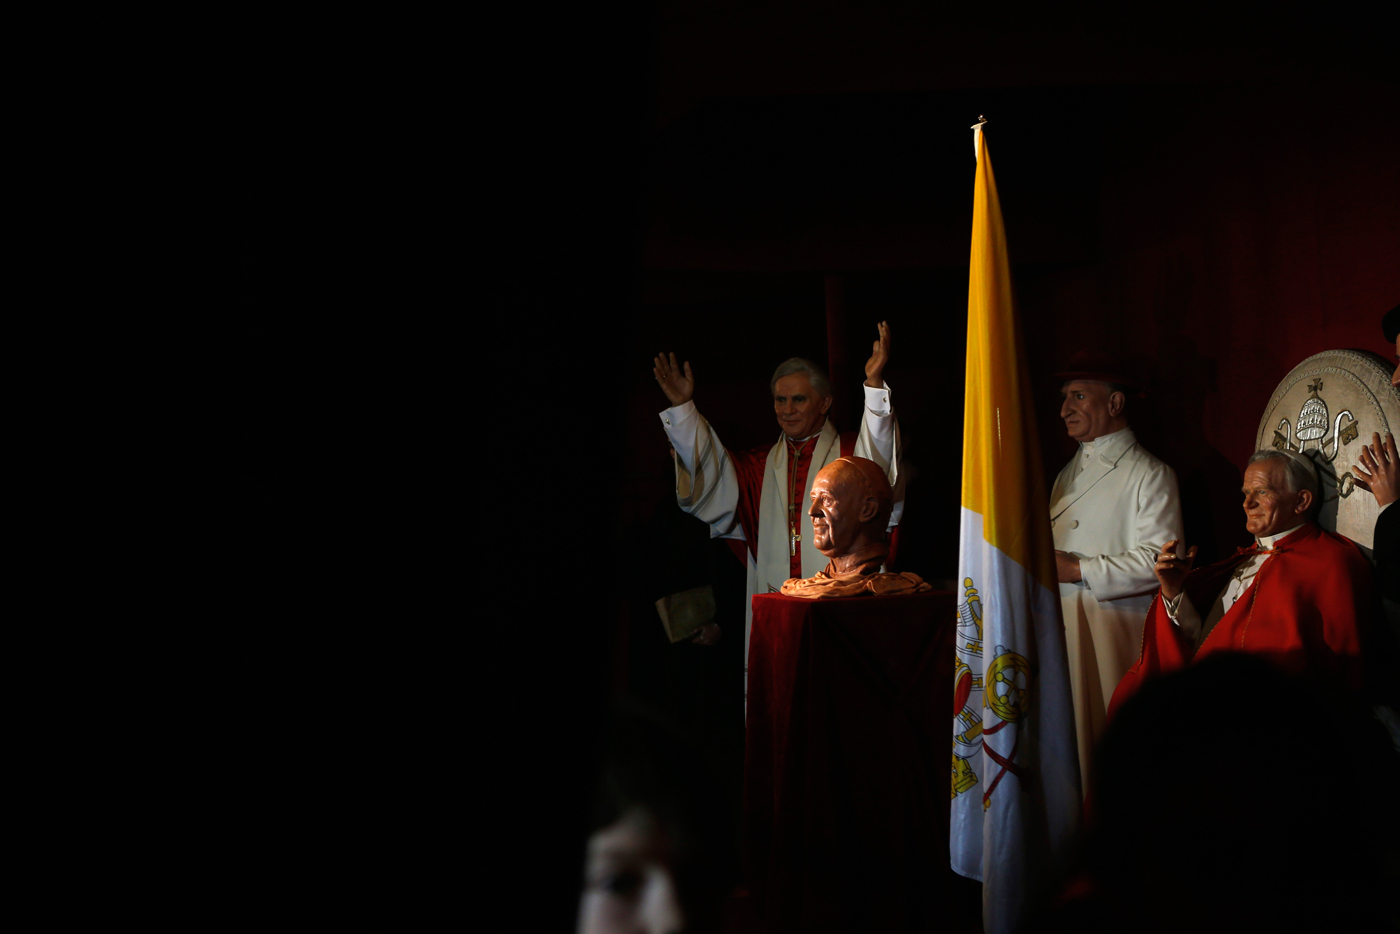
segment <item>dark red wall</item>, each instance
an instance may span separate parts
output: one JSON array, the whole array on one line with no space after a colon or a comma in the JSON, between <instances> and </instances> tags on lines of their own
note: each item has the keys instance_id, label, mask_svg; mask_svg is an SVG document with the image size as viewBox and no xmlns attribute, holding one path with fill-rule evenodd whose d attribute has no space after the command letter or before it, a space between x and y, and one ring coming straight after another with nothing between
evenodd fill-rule
<instances>
[{"instance_id":1,"label":"dark red wall","mask_svg":"<svg viewBox=\"0 0 1400 934\"><path fill-rule=\"evenodd\" d=\"M1259 420L1275 387L1293 366L1314 353L1337 348L1365 349L1394 358L1380 331L1379 317L1400 301L1400 124L1394 88L1371 82L1201 86L1156 91L1149 105L1103 128L1101 261L1047 274L1024 284L1022 304L1034 345L1044 349L1043 363L1063 358L1088 339L1135 358L1156 377L1141 429L1151 448L1176 467L1189 497L1188 535L1203 536L1202 518L1220 546L1238 522L1225 466L1237 471L1252 450ZM1350 101L1366 119L1338 119L1337 102Z\"/></svg>"},{"instance_id":2,"label":"dark red wall","mask_svg":"<svg viewBox=\"0 0 1400 934\"><path fill-rule=\"evenodd\" d=\"M989 142L1001 189L1033 375L1045 398L1041 426L1047 472L1057 470L1073 448L1058 427L1055 372L1074 351L1087 345L1120 353L1151 376L1151 393L1138 404L1137 427L1146 445L1178 470L1186 500L1188 534L1211 554L1232 546L1242 534L1235 491L1264 407L1280 379L1301 360L1324 349L1359 348L1394 357L1380 334L1379 317L1400 300L1400 118L1394 86L1356 78L1176 83L969 92L733 104L729 116L717 105L691 114L705 132L687 134L685 116L659 135L645 261L635 308L625 517L647 513L671 484L657 412L666 404L650 380L647 358L662 348L692 359L701 382L696 401L734 447L765 443L777 436L765 396L767 376L778 361L797 352L826 360L823 274L837 273L845 284L849 409L877 319L890 318L899 344L889 377L919 475L917 523L924 547L910 549L911 569L939 579L954 574L972 155L964 116L991 99ZM819 126L832 143L813 156L811 131L798 142L771 128L785 120L790 127ZM878 125L910 126L904 153L894 132L869 145ZM667 156L666 134L684 139L691 162ZM699 137L724 158L694 161ZM687 177L705 194L687 203ZM911 129L937 117L938 133Z\"/></svg>"}]
</instances>

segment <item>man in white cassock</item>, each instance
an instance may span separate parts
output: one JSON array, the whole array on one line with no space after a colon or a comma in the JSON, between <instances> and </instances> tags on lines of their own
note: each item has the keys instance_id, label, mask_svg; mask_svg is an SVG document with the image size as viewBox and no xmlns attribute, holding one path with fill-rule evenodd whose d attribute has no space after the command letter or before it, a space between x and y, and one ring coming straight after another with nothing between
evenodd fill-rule
<instances>
[{"instance_id":1,"label":"man in white cassock","mask_svg":"<svg viewBox=\"0 0 1400 934\"><path fill-rule=\"evenodd\" d=\"M883 467L897 497L888 528L897 526L903 506L898 480L899 432L883 371L892 350L889 324L881 322L865 371L865 409L859 432L840 434L826 415L832 403L832 390L823 370L809 361L794 357L779 365L770 382L775 414L783 434L772 447L730 452L693 403L695 382L689 361L678 367L674 353L654 357L654 377L672 405L659 414L674 452L678 504L685 511L709 524L712 537L728 538L746 562L749 595L777 592L786 579L812 577L830 560L815 549L806 512L813 481L820 470L843 455L865 457ZM719 627L709 623L694 638L698 644L711 644L719 638ZM746 600L745 669L752 618L751 600Z\"/></svg>"},{"instance_id":2,"label":"man in white cassock","mask_svg":"<svg viewBox=\"0 0 1400 934\"><path fill-rule=\"evenodd\" d=\"M1127 393L1138 385L1114 359L1083 351L1072 358L1067 372L1055 374L1063 381L1061 415L1070 437L1079 442L1077 455L1058 473L1050 495L1050 512L1064 622L1081 772L1088 781L1092 751L1104 730L1108 705L1120 679L1138 659L1146 616L1158 586L1154 566L1163 543L1182 538L1183 522L1177 480L1172 469L1144 449L1130 428L1126 411Z\"/></svg>"}]
</instances>

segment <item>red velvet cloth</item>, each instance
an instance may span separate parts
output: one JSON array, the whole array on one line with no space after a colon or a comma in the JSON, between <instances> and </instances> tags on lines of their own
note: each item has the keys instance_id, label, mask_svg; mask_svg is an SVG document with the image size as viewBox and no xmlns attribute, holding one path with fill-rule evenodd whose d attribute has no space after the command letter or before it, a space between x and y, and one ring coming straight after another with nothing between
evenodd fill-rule
<instances>
[{"instance_id":1,"label":"red velvet cloth","mask_svg":"<svg viewBox=\"0 0 1400 934\"><path fill-rule=\"evenodd\" d=\"M956 604L951 591L808 601L776 594L754 596L749 668L743 825L745 871L750 889L761 902L770 933L927 930L943 926L947 907L942 891L948 872L950 719Z\"/></svg>"},{"instance_id":2,"label":"red velvet cloth","mask_svg":"<svg viewBox=\"0 0 1400 934\"><path fill-rule=\"evenodd\" d=\"M1221 651L1244 651L1264 655L1286 672L1339 682L1354 690L1362 686L1362 645L1375 604L1371 569L1354 542L1310 524L1274 544L1273 555L1261 564L1253 583L1210 632L1203 644L1195 651L1168 617L1159 592L1148 613L1140 658L1119 683L1109 707L1109 718L1147 680ZM1254 549L1242 549L1229 559L1189 573L1184 589L1203 618L1228 583L1232 572Z\"/></svg>"}]
</instances>

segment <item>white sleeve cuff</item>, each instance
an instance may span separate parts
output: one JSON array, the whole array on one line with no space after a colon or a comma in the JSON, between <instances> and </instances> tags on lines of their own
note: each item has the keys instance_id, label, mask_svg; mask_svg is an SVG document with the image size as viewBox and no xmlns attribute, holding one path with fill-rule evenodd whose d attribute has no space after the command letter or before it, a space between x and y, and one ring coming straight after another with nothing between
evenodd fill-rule
<instances>
[{"instance_id":1,"label":"white sleeve cuff","mask_svg":"<svg viewBox=\"0 0 1400 934\"><path fill-rule=\"evenodd\" d=\"M697 412L694 402L690 400L680 405L663 410L659 415L668 433L675 427L696 416Z\"/></svg>"},{"instance_id":2,"label":"white sleeve cuff","mask_svg":"<svg viewBox=\"0 0 1400 934\"><path fill-rule=\"evenodd\" d=\"M884 417L892 414L892 405L890 401L891 391L887 383L882 380L882 386L877 388L862 384L865 396L865 404L867 409L878 417Z\"/></svg>"}]
</instances>

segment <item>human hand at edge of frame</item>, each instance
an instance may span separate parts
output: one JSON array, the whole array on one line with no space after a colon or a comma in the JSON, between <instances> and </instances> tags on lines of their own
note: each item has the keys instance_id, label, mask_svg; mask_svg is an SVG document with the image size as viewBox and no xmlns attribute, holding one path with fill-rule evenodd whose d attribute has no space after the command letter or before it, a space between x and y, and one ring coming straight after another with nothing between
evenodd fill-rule
<instances>
[{"instance_id":1,"label":"human hand at edge of frame","mask_svg":"<svg viewBox=\"0 0 1400 934\"><path fill-rule=\"evenodd\" d=\"M1370 445L1364 445L1355 467L1355 485L1371 493L1376 499L1378 506L1384 506L1400 498L1400 458L1393 435L1388 435L1383 444L1377 431Z\"/></svg>"}]
</instances>

